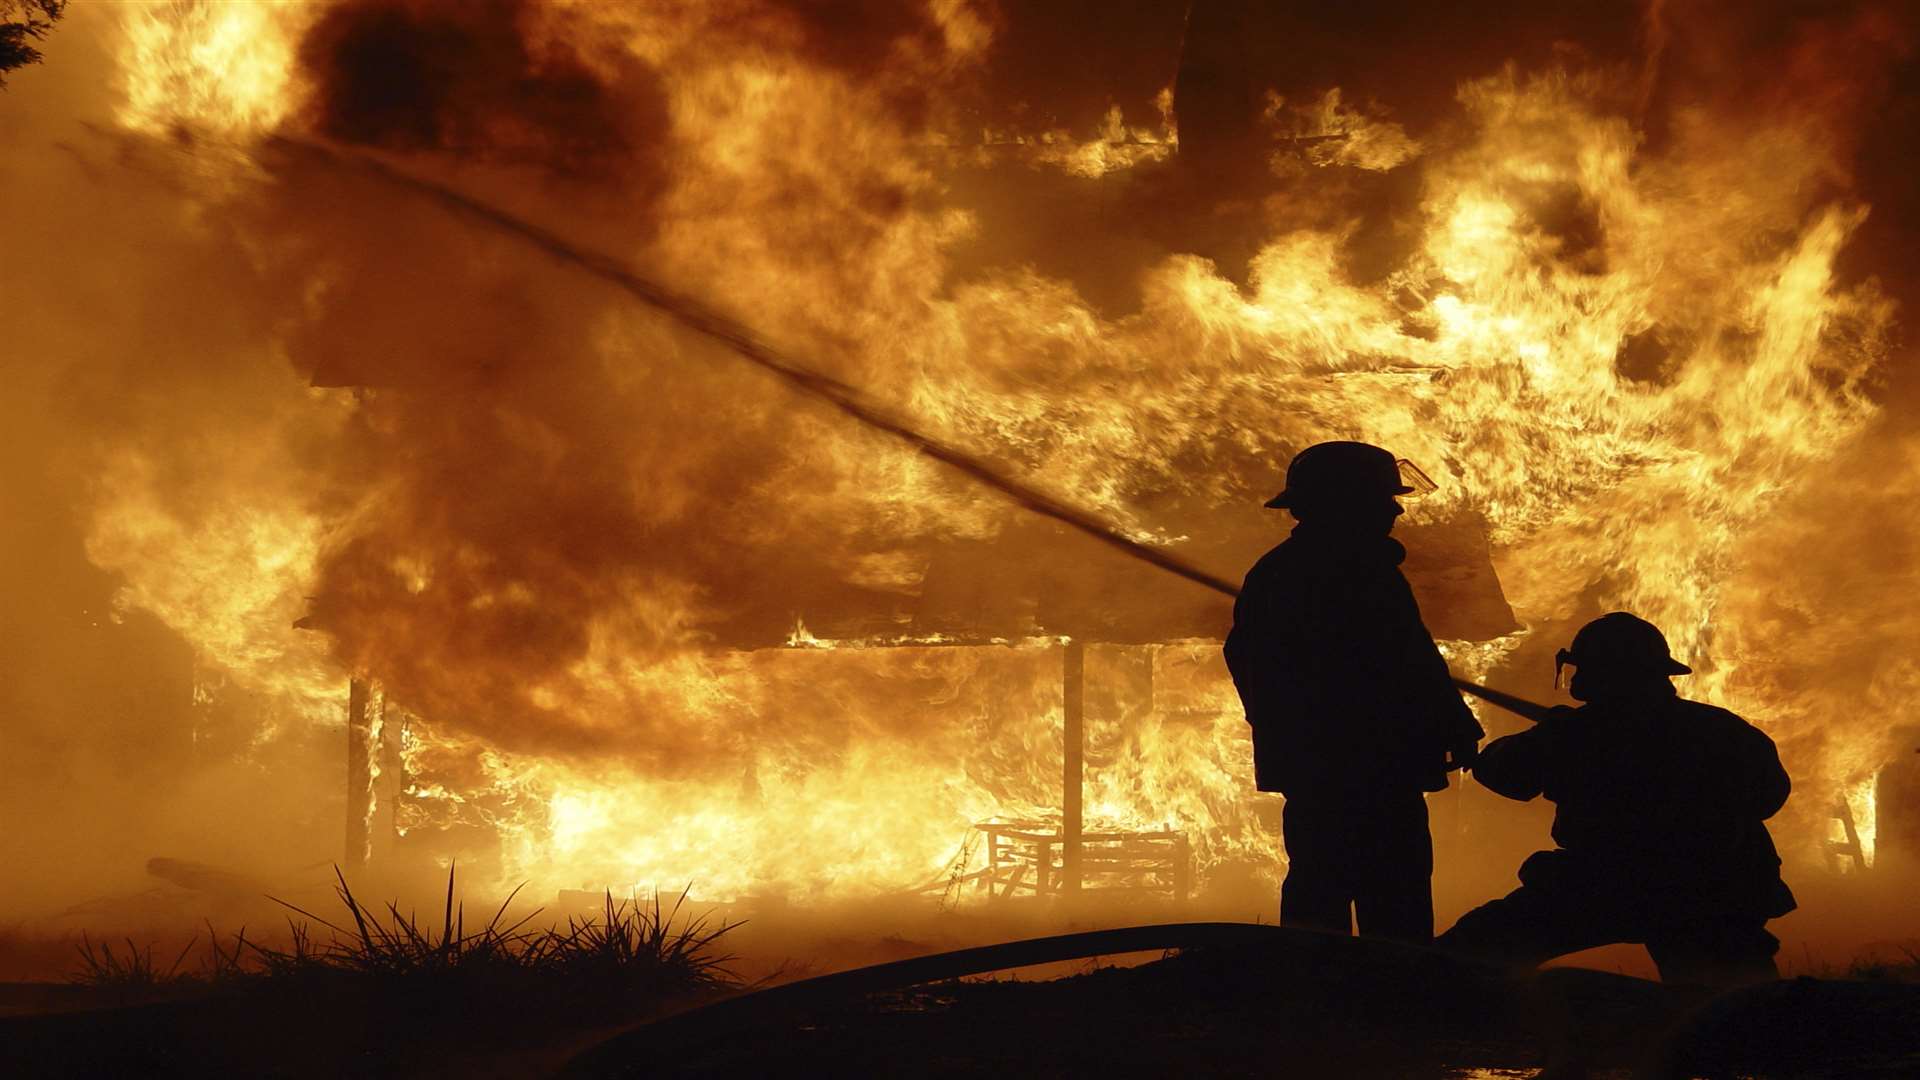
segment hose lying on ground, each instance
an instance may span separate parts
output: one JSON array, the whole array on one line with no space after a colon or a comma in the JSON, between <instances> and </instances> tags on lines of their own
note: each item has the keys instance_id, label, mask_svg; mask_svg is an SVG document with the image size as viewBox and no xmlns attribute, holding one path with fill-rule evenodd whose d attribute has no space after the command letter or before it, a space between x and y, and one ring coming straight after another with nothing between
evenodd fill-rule
<instances>
[{"instance_id":1,"label":"hose lying on ground","mask_svg":"<svg viewBox=\"0 0 1920 1080\"><path fill-rule=\"evenodd\" d=\"M1359 948L1402 954L1409 963L1429 964L1438 958L1430 949L1263 924L1201 922L1149 925L1066 934L984 946L885 963L807 979L727 999L623 1031L576 1056L561 1072L562 1077L579 1078L649 1073L648 1063L669 1056L675 1048L695 1046L726 1034L741 1031L786 1012L818 1008L868 994L1019 967L1142 951L1205 948L1297 947L1304 951ZM1449 958L1445 961L1492 973L1497 969L1469 960Z\"/></svg>"}]
</instances>

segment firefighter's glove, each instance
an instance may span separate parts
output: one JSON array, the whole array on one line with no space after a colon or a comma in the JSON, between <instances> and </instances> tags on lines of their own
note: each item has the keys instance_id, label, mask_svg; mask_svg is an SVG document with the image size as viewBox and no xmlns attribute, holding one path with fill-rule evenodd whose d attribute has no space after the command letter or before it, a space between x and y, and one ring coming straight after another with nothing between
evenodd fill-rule
<instances>
[{"instance_id":1,"label":"firefighter's glove","mask_svg":"<svg viewBox=\"0 0 1920 1080\"><path fill-rule=\"evenodd\" d=\"M1456 769L1470 771L1478 758L1478 748L1477 741L1464 743L1448 750L1446 769L1451 772Z\"/></svg>"},{"instance_id":2,"label":"firefighter's glove","mask_svg":"<svg viewBox=\"0 0 1920 1080\"><path fill-rule=\"evenodd\" d=\"M1577 722L1579 715L1579 708L1563 705L1555 705L1549 711L1549 715L1539 723L1539 727L1554 728L1566 728Z\"/></svg>"}]
</instances>

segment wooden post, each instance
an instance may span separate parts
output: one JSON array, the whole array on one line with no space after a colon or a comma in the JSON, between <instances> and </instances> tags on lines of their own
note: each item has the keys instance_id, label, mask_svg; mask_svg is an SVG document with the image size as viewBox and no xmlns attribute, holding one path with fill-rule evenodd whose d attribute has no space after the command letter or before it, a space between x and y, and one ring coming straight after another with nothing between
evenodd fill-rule
<instances>
[{"instance_id":1,"label":"wooden post","mask_svg":"<svg viewBox=\"0 0 1920 1080\"><path fill-rule=\"evenodd\" d=\"M407 785L404 745L412 719L410 713L384 698L378 713L373 755L379 769L374 782L368 846L370 860L386 863L395 856L400 824L397 813L400 798Z\"/></svg>"},{"instance_id":2,"label":"wooden post","mask_svg":"<svg viewBox=\"0 0 1920 1080\"><path fill-rule=\"evenodd\" d=\"M382 692L372 680L355 677L350 681L347 725L346 768L345 838L342 870L359 870L366 866L370 852L371 840L370 826L374 807L372 749L382 708Z\"/></svg>"},{"instance_id":3,"label":"wooden post","mask_svg":"<svg viewBox=\"0 0 1920 1080\"><path fill-rule=\"evenodd\" d=\"M999 853L998 834L990 828L985 830L987 839L987 871L985 879L989 901L1000 899L1002 895L997 893L999 866ZM1010 895L1011 885L1006 889L1006 894Z\"/></svg>"},{"instance_id":4,"label":"wooden post","mask_svg":"<svg viewBox=\"0 0 1920 1080\"><path fill-rule=\"evenodd\" d=\"M1843 869L1834 856L1843 856L1850 860L1850 864L1844 868L1846 872L1855 873L1865 872L1868 868L1867 862L1850 806L1843 796L1835 798L1833 818L1842 825L1844 840L1829 842L1830 862L1835 870Z\"/></svg>"},{"instance_id":5,"label":"wooden post","mask_svg":"<svg viewBox=\"0 0 1920 1080\"><path fill-rule=\"evenodd\" d=\"M1085 646L1080 640L1069 640L1063 651L1063 772L1062 865L1061 892L1068 896L1078 895L1082 884L1081 855L1083 825Z\"/></svg>"}]
</instances>

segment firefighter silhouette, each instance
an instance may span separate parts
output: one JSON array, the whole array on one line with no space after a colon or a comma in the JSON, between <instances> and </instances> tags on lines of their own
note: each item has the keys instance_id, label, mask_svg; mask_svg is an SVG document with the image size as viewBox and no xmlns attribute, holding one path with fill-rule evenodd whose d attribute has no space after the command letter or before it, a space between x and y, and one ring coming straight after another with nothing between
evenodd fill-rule
<instances>
[{"instance_id":1,"label":"firefighter silhouette","mask_svg":"<svg viewBox=\"0 0 1920 1080\"><path fill-rule=\"evenodd\" d=\"M1432 849L1424 795L1446 787L1446 770L1471 762L1482 731L1454 686L1399 567L1407 552L1390 534L1401 509L1397 498L1432 482L1384 449L1358 442L1325 442L1303 449L1288 466L1285 490L1265 505L1289 510L1298 523L1286 540L1260 559L1246 576L1223 652L1252 727L1257 788L1284 794L1283 836L1288 862L1280 904L1281 924L1363 934L1420 943L1432 941Z\"/></svg>"},{"instance_id":2,"label":"firefighter silhouette","mask_svg":"<svg viewBox=\"0 0 1920 1080\"><path fill-rule=\"evenodd\" d=\"M1691 672L1671 657L1664 635L1653 625L1623 611L1587 623L1555 663L1575 668L1569 691L1583 706L1557 709L1541 724L1487 745L1473 771L1480 784L1522 802L1541 795L1556 804L1552 849L1532 854L1519 869L1520 888L1468 913L1438 941L1439 946L1528 967L1562 953L1619 942L1644 944L1666 982L1714 982L1773 978L1778 940L1765 930L1765 922L1793 910L1795 901L1779 874L1780 861L1764 822L1785 804L1791 785L1770 738L1730 711L1679 698L1670 677Z\"/></svg>"}]
</instances>

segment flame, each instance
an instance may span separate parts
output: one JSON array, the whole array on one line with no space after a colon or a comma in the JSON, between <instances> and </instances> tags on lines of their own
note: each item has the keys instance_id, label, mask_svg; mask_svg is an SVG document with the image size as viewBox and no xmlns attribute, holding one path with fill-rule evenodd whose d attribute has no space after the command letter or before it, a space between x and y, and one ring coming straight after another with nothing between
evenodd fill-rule
<instances>
[{"instance_id":1,"label":"flame","mask_svg":"<svg viewBox=\"0 0 1920 1080\"><path fill-rule=\"evenodd\" d=\"M126 446L99 463L94 488L98 512L86 537L87 556L103 568L124 570L125 582L115 595L116 607L146 610L172 627L189 631L200 662L233 682L282 701L310 722L338 724L345 718L346 686L322 642L294 626L308 611L304 583L312 581L330 526L302 493L285 485L285 477L299 470L276 437L280 427L271 422L231 443L209 437L177 461L147 449ZM328 429L341 414L303 402L301 423ZM200 475L185 486L163 472L183 464Z\"/></svg>"},{"instance_id":2,"label":"flame","mask_svg":"<svg viewBox=\"0 0 1920 1080\"><path fill-rule=\"evenodd\" d=\"M197 0L173 0L168 3L129 5L123 16L124 35L119 68L125 94L117 118L129 129L163 135L182 127L224 137L264 134L278 126L293 108L294 43L311 5L295 2L204 3Z\"/></svg>"},{"instance_id":3,"label":"flame","mask_svg":"<svg viewBox=\"0 0 1920 1080\"><path fill-rule=\"evenodd\" d=\"M1300 156L1315 166L1348 166L1379 172L1392 170L1419 155L1422 147L1398 124L1345 105L1339 87L1329 88L1318 100L1304 105L1289 106L1283 96L1269 92L1263 118L1289 147L1275 153L1271 166L1278 175L1291 171L1291 162Z\"/></svg>"},{"instance_id":4,"label":"flame","mask_svg":"<svg viewBox=\"0 0 1920 1080\"><path fill-rule=\"evenodd\" d=\"M1760 110L1736 123L1706 107L1678 110L1657 152L1620 103L1641 95L1617 70L1508 68L1459 85L1457 131L1420 137L1333 87L1303 102L1268 98L1275 182L1419 169L1422 193L1404 259L1378 280L1351 270L1352 225L1272 226L1240 284L1203 256L1175 250L1141 268L1138 308L1117 315L1028 264L955 270L984 225L942 170L1014 158L1088 182L1127 182L1179 163L1171 90L1158 94L1159 124L1132 124L1115 105L1093 130L986 131L912 95L970 77L994 44L993 21L956 0L928 7L930 31L854 60L817 55L785 15L720 20L681 5L557 5L543 26L589 26L596 46L661 72L670 174L644 229L608 240L682 288L717 301L954 444L974 449L1152 544L1179 545L1205 525L1162 508L1246 504L1289 449L1323 437L1363 437L1422 463L1441 485L1416 516L1484 515L1504 588L1530 633L1617 606L1650 618L1698 673L1687 692L1737 709L1779 737L1807 797L1844 796L1872 845L1871 789L1858 779L1880 751L1877 739L1773 685L1743 546L1806 480L1852 451L1883 411L1869 388L1890 359L1896 310L1880 289L1836 270L1870 211L1838 184L1833 117L1800 109ZM186 635L206 661L332 709L345 678L290 628L300 605L353 550L380 552L355 598L385 616L357 623L343 659L387 677L424 715L408 732L401 824L410 844L490 846L500 881L699 888L715 896L902 890L938 878L982 820L1056 820L1062 717L1054 640L959 648L907 636L823 640L797 611L786 651L705 655L699 626L746 601L696 558L575 565L537 545L505 552L447 523L422 461L460 454L468 428L435 429L441 402L428 392L378 388L287 397L287 418L345 457L349 437L402 448L371 492L327 502L267 474L326 481L291 461L211 469L195 510L153 459L118 458L92 503L91 557L127 576L126 598ZM607 308L582 316L583 394L557 392L535 372L486 408L543 484L610 447L620 454L594 498L636 537L740 535L765 549L804 536L860 586L909 594L924 581L920 541L1001 535L1015 512L897 445L742 386L724 359L644 314ZM1087 818L1102 827L1187 830L1203 868L1279 858L1251 795L1245 725L1211 645L1173 643L1149 649L1156 693L1092 718ZM305 5L179 4L129 9L119 58L127 129L152 135L183 125L241 140L296 125L303 90L293 75ZM662 421L659 435L621 432L579 454L570 409L592 430L633 426L674 366L688 368L687 403L755 442L736 458ZM534 626L561 596L583 596L552 655L471 628ZM1483 677L1518 656L1526 635L1446 647L1458 672ZM505 490L472 492L491 509L468 527L529 513Z\"/></svg>"},{"instance_id":5,"label":"flame","mask_svg":"<svg viewBox=\"0 0 1920 1080\"><path fill-rule=\"evenodd\" d=\"M977 144L971 145L940 139L930 144L947 149L955 160L990 165L999 155L1012 153L1031 165L1053 167L1075 177L1094 179L1145 164L1168 161L1178 146L1177 129L1172 113L1172 89L1166 86L1154 97L1160 120L1156 126L1128 125L1119 105L1110 106L1096 135L1090 138L1079 137L1064 129L1052 129L1033 135L1017 132L985 132Z\"/></svg>"},{"instance_id":6,"label":"flame","mask_svg":"<svg viewBox=\"0 0 1920 1080\"><path fill-rule=\"evenodd\" d=\"M882 651L825 646L678 662L667 675L684 702L705 701L715 715L690 715L683 721L714 732L729 775L721 785L701 773L677 779L666 770L641 772L615 764L584 770L540 758L515 758L435 725L415 722L405 759L413 781L402 802L408 833L479 825L500 841L492 869L503 882L534 880L581 888L680 888L692 882L704 898L855 895L930 883L953 858L973 823L1001 817L1044 818L1059 783L1060 709L1056 645L1003 648L899 647ZM743 707L780 718L750 739L737 723L728 732L725 713ZM872 706L892 697L899 720ZM457 778L452 787L419 779L437 775ZM1013 671L981 675L995 666Z\"/></svg>"},{"instance_id":7,"label":"flame","mask_svg":"<svg viewBox=\"0 0 1920 1080\"><path fill-rule=\"evenodd\" d=\"M1875 784L1877 774L1844 790L1842 797L1853 819L1864 866L1872 867L1876 856L1877 822L1876 790Z\"/></svg>"}]
</instances>

